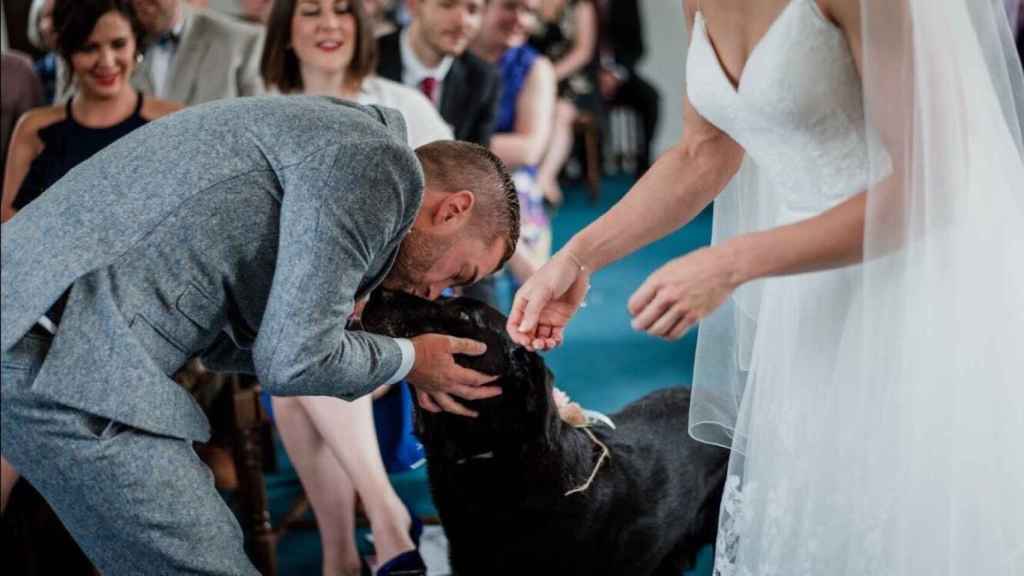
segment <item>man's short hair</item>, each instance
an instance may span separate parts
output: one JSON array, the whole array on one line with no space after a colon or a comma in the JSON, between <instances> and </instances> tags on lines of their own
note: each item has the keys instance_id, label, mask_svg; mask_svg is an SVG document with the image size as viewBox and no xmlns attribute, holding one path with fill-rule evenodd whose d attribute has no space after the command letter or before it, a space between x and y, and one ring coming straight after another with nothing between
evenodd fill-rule
<instances>
[{"instance_id":1,"label":"man's short hair","mask_svg":"<svg viewBox=\"0 0 1024 576\"><path fill-rule=\"evenodd\" d=\"M475 197L473 221L477 229L491 238L502 234L507 244L502 264L512 256L518 242L520 230L520 207L516 188L508 171L502 161L485 147L470 142L445 140L433 142L419 147L415 152L422 166L427 186L435 190L444 192L471 191Z\"/></svg>"}]
</instances>

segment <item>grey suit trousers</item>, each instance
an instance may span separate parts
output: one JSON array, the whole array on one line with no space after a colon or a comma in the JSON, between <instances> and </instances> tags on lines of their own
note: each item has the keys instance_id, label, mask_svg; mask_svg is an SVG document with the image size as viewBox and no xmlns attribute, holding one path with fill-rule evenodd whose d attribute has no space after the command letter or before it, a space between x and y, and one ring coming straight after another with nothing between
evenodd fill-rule
<instances>
[{"instance_id":1,"label":"grey suit trousers","mask_svg":"<svg viewBox=\"0 0 1024 576\"><path fill-rule=\"evenodd\" d=\"M32 384L50 347L50 339L29 333L0 359L0 385L3 399L0 405L0 453L45 496L76 541L102 573L114 575L198 574L211 575L243 575L258 574L244 553L242 532L234 516L215 489L211 471L199 460L188 440L156 435L56 403L33 391Z\"/></svg>"}]
</instances>

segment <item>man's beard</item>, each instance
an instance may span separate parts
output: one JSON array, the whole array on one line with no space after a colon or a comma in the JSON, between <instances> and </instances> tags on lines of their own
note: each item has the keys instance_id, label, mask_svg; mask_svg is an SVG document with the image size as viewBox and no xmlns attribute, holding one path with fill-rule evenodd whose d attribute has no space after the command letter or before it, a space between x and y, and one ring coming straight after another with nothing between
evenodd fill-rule
<instances>
[{"instance_id":1,"label":"man's beard","mask_svg":"<svg viewBox=\"0 0 1024 576\"><path fill-rule=\"evenodd\" d=\"M424 285L423 279L454 243L452 239L437 237L430 234L412 229L407 235L400 245L398 254L392 268L383 282L383 286L390 290L398 290L423 296L423 291L429 288Z\"/></svg>"}]
</instances>

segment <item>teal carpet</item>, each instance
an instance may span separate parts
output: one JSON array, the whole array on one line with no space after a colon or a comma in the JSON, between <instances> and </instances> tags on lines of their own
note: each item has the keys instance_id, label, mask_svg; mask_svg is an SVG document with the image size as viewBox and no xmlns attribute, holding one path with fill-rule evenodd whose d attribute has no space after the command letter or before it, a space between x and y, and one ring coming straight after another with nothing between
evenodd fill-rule
<instances>
[{"instance_id":1,"label":"teal carpet","mask_svg":"<svg viewBox=\"0 0 1024 576\"><path fill-rule=\"evenodd\" d=\"M564 346L546 355L548 365L556 375L557 385L585 407L610 413L655 389L690 384L696 340L694 332L677 342L669 343L634 332L630 327L626 303L631 294L651 272L668 260L708 243L712 219L707 211L688 227L595 274L587 308L580 311L570 326ZM562 245L574 233L595 219L625 193L631 181L621 178L611 178L604 181L600 202L594 205L587 203L582 190L569 190L566 203L554 218L554 239L556 247ZM284 576L320 574L319 542L315 531L298 531L286 535L278 546L280 574ZM274 523L289 507L299 492L298 480L278 444L278 472L266 478ZM425 470L391 477L396 489L422 515L435 515L428 491ZM705 549L697 567L686 576L711 575L711 552Z\"/></svg>"}]
</instances>

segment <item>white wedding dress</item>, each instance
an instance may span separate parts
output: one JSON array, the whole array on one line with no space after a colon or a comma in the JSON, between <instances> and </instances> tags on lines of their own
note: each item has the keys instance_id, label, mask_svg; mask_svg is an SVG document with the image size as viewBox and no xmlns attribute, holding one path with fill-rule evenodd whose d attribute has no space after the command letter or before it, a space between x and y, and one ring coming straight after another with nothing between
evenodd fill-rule
<instances>
[{"instance_id":1,"label":"white wedding dress","mask_svg":"<svg viewBox=\"0 0 1024 576\"><path fill-rule=\"evenodd\" d=\"M919 480L868 468L872 454L836 453L858 444L858 433L894 429L901 406L875 407L845 378L835 378L836 370L857 371L842 354L852 323L862 322L860 266L765 280L740 289L724 307L701 323L690 430L699 439L734 450L722 505L716 556L716 576L808 576L909 574L1013 573L1022 561L1023 542L1014 542L1021 530L1003 530L1021 510L1021 484L1015 493L987 496L981 504L969 503L967 512L948 502L947 487L921 489L939 510L948 505L950 513L936 516L956 527L929 540L928 531L945 527L907 526L902 522L899 495L913 493L913 487L890 491L887 483L915 482ZM695 15L687 63L688 96L695 110L745 148L746 159L733 183L715 203L715 239L812 218L874 185L890 158L871 156L879 147L879 134L866 127L862 82L844 33L824 17L815 0L791 0L754 48L736 85L725 73L699 12ZM1022 476L1019 455L1015 461L980 472L976 487L970 473L959 476L954 490L1010 488ZM997 541L983 542L970 550L1000 550L999 558L944 558L979 523L994 521ZM995 434L1019 429L1021 411L1013 408ZM908 523L930 503L906 502ZM920 548L903 550L910 558L902 565L900 547L910 540ZM983 484L990 473L1003 476L992 484ZM1020 385L1009 402L1024 399ZM928 475L934 471L923 466L913 471ZM977 462L961 461L952 465L979 466ZM893 464L879 457L878 466ZM984 454L1000 453L986 446ZM1012 445L1005 437L993 440Z\"/></svg>"}]
</instances>

